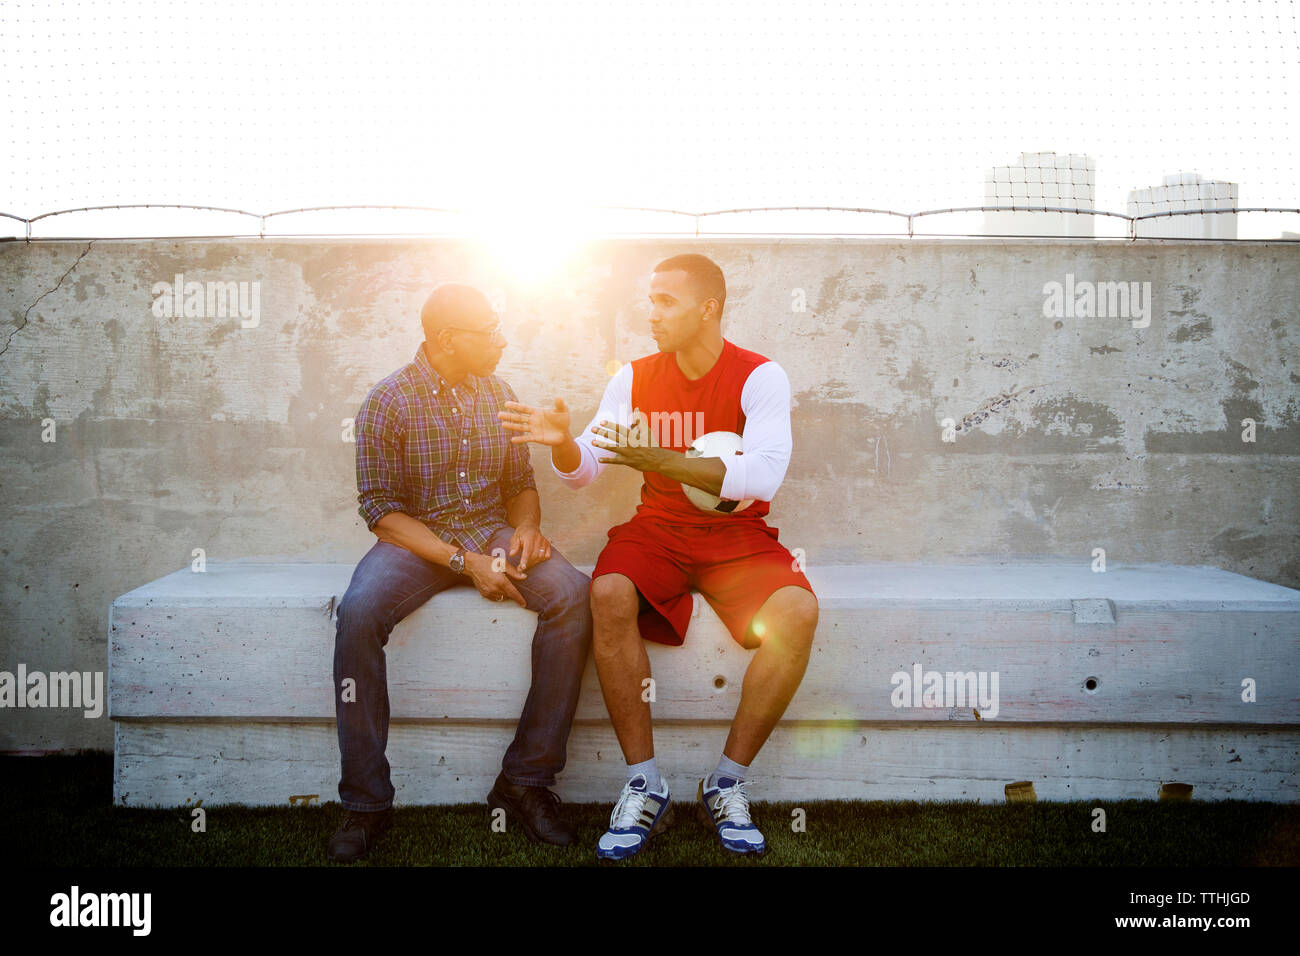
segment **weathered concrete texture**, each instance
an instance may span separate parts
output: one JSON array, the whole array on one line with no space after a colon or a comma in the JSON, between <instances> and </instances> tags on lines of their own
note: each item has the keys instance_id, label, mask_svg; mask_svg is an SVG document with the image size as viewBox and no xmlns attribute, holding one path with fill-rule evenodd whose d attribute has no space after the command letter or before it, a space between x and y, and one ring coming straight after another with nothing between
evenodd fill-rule
<instances>
[{"instance_id":1,"label":"weathered concrete texture","mask_svg":"<svg viewBox=\"0 0 1300 956\"><path fill-rule=\"evenodd\" d=\"M973 722L894 726L848 722L797 722L775 734L763 750L762 800L800 801L833 799L1004 802L1006 783L1032 779L1039 801L1156 799L1162 784L1174 779L1192 785L1195 799L1297 802L1296 766L1300 736L1293 731L1262 731L1237 727L1189 728L1176 733L1144 726L1004 726ZM337 730L325 722L122 722L118 723L113 801L123 807L212 807L230 804L279 806L338 802ZM491 787L514 729L504 722L393 722L387 752L398 806L481 802ZM624 779L624 766L611 725L606 721L576 721L568 745L569 761L555 788L565 801L612 802ZM728 736L726 723L666 724L655 727L656 756L674 794L690 794ZM760 828L779 824L760 808L755 818ZM864 862L846 855L845 865Z\"/></svg>"},{"instance_id":2,"label":"weathered concrete texture","mask_svg":"<svg viewBox=\"0 0 1300 956\"><path fill-rule=\"evenodd\" d=\"M579 249L557 275L529 283L467 241L351 240L49 241L0 244L0 433L4 531L0 551L0 668L103 670L107 608L115 596L185 565L196 547L212 556L355 562L372 541L356 512L353 453L341 430L373 383L410 359L420 340L417 309L439 281L465 280L499 296L512 343L500 370L526 402L565 397L580 428L594 411L613 361L647 353L645 275L658 258L692 249L714 256L728 276L727 335L782 362L794 387L796 456L770 519L813 562L933 560L982 555L1078 555L1103 546L1111 560L1210 564L1291 587L1300 586L1296 482L1300 435L1300 247L1293 244L1015 241L609 241ZM634 510L637 475L607 475L583 493L561 488L540 451L534 453L548 531L573 561L593 563L609 528ZM259 282L260 322L244 329L238 317L156 317L153 286L179 273L189 282ZM1136 329L1128 318L1045 317L1044 284L1078 282L1151 282L1150 325ZM112 745L108 724L64 712L0 711L0 750ZM1241 442L1243 417L1257 421L1255 444ZM43 419L57 424L57 442L41 442Z\"/></svg>"},{"instance_id":3,"label":"weathered concrete texture","mask_svg":"<svg viewBox=\"0 0 1300 956\"><path fill-rule=\"evenodd\" d=\"M1107 795L1153 796L1149 781L1176 774L1204 796L1295 801L1300 714L1291 689L1300 684L1300 592L1213 568L1113 563L1097 574L1087 561L815 565L807 573L821 604L819 632L803 683L763 756L764 788L796 797L811 778L821 799L1000 799L1007 767L1049 789L1104 785ZM202 575L183 569L122 595L111 605L111 717L117 724L115 802L132 806L283 802L290 793L332 799L337 769L327 734L336 711L330 673L334 617L353 570L351 564L243 562L211 562ZM438 593L396 625L386 645L395 785L400 777L406 801L480 800L483 772L501 759L500 731L516 722L529 687L531 611L488 603L467 586ZM650 646L657 752L679 769L710 758L738 704L750 654L738 646L710 606L697 596L684 647ZM588 661L562 785L579 799L601 800L619 766L617 753L593 663ZM946 696L937 689L927 704L920 687L923 671L973 682ZM888 727L903 723L913 731L911 753L890 753ZM1059 749L1052 742L1070 738L1061 725L1088 726L1090 743ZM932 730L965 723L985 733L952 739ZM1217 729L1209 749L1197 725ZM1247 744L1243 729L1270 729ZM1243 700L1244 677L1259 695ZM1231 766L1239 749L1250 766ZM427 746L447 749L430 759Z\"/></svg>"},{"instance_id":4,"label":"weathered concrete texture","mask_svg":"<svg viewBox=\"0 0 1300 956\"><path fill-rule=\"evenodd\" d=\"M783 720L974 720L971 710L901 708L892 698L893 674L911 669L1001 672L1001 698L984 717L1004 721L1185 724L1235 723L1300 725L1300 709L1285 688L1300 685L1300 592L1213 568L1113 563L1099 574L1086 562L987 562L972 565L935 562L808 567L808 576L820 600L820 634L799 693ZM330 664L336 615L352 574L351 564L210 563L201 575L182 569L121 596L111 605L111 719L330 719L335 713ZM386 649L392 718L516 720L527 692L534 613L485 601L469 586L438 593L395 625ZM726 720L734 713L750 654L739 647L706 601L696 597L685 648L648 647L657 686L656 717L669 720ZM599 721L606 713L591 662L576 717ZM1268 685L1250 705L1241 699L1244 675ZM1104 685L1090 694L1082 688L1090 675Z\"/></svg>"}]
</instances>

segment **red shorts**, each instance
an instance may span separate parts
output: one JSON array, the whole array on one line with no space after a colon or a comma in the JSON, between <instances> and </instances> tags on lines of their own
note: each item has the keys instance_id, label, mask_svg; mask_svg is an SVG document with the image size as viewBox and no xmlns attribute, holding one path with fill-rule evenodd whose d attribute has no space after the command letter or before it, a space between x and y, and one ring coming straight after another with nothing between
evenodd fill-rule
<instances>
[{"instance_id":1,"label":"red shorts","mask_svg":"<svg viewBox=\"0 0 1300 956\"><path fill-rule=\"evenodd\" d=\"M748 649L761 643L750 628L755 614L776 589L793 584L815 593L790 552L778 542L778 530L758 521L740 521L695 527L636 517L608 531L609 542L601 552L591 578L614 572L629 578L650 606L639 615L639 628L643 639L674 646L683 644L693 609L692 590L699 590L726 626L735 640Z\"/></svg>"}]
</instances>

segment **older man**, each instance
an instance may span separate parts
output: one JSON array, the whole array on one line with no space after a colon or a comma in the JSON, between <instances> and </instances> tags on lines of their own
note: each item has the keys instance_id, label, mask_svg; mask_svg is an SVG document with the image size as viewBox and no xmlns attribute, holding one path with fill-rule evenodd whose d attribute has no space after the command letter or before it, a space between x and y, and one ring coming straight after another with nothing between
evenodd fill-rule
<instances>
[{"instance_id":1,"label":"older man","mask_svg":"<svg viewBox=\"0 0 1300 956\"><path fill-rule=\"evenodd\" d=\"M339 607L333 670L342 774L338 791L347 816L329 843L329 859L349 863L367 855L390 824L394 791L385 754L390 719L384 646L394 625L438 592L457 585L473 585L488 601L512 601L539 613L532 644L532 682L518 726L488 800L533 839L564 846L574 841L574 829L559 813L559 798L549 790L565 763L567 739L592 638L588 577L571 566L540 532L540 507L526 446L510 443L497 413L517 397L508 384L493 373L507 344L488 299L474 288L450 283L435 290L420 312L425 339L411 362L381 381L368 393L356 420L359 511L378 540L359 563ZM456 620L443 618L429 640L461 641ZM495 549L502 549L508 559L494 564ZM355 700L343 682L355 680Z\"/></svg>"}]
</instances>

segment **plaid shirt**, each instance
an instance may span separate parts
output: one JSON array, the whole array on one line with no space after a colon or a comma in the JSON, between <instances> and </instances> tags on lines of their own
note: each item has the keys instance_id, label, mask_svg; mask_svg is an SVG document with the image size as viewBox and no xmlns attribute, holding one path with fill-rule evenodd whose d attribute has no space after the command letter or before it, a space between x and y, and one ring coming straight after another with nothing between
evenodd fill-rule
<instances>
[{"instance_id":1,"label":"plaid shirt","mask_svg":"<svg viewBox=\"0 0 1300 956\"><path fill-rule=\"evenodd\" d=\"M355 421L357 478L359 511L370 530L385 513L403 512L421 521L443 540L481 554L495 530L508 525L505 503L524 490L536 488L526 443L512 444L497 415L506 400L517 401L514 391L501 377L468 375L457 386L449 386L431 365L421 345L412 362L376 384L365 399Z\"/></svg>"}]
</instances>

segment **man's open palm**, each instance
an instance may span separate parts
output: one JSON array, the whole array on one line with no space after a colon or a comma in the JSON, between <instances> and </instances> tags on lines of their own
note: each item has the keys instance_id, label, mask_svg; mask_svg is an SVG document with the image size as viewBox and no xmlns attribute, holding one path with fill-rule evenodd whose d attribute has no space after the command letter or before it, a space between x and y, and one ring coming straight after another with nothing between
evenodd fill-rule
<instances>
[{"instance_id":1,"label":"man's open palm","mask_svg":"<svg viewBox=\"0 0 1300 956\"><path fill-rule=\"evenodd\" d=\"M511 443L535 442L550 446L558 446L570 439L570 413L562 399L557 398L553 409L545 409L508 401L504 405L505 410L498 412L503 427L518 434L511 437Z\"/></svg>"}]
</instances>

